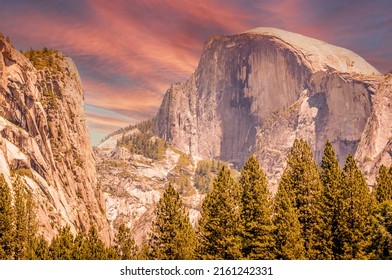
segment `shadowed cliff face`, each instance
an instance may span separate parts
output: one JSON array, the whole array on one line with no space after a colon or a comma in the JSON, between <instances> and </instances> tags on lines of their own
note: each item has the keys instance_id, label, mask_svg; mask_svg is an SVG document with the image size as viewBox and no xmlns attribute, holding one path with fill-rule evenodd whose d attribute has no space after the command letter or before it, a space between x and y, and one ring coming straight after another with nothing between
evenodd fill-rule
<instances>
[{"instance_id":1,"label":"shadowed cliff face","mask_svg":"<svg viewBox=\"0 0 392 280\"><path fill-rule=\"evenodd\" d=\"M159 136L170 142L183 151L202 157L215 157L232 163L240 168L250 154L254 153L259 157L273 186L282 173L286 156L295 138L304 138L312 145L317 162L321 160L323 150L326 140L331 141L338 155L340 163L343 164L347 155L357 153L363 132L373 111L373 100L382 76L370 65L356 54L344 49L296 34L269 28L261 28L243 34L227 36L214 36L206 42L198 67L195 72L185 83L172 85L166 94L156 118L156 128Z\"/></svg>"},{"instance_id":2,"label":"shadowed cliff face","mask_svg":"<svg viewBox=\"0 0 392 280\"><path fill-rule=\"evenodd\" d=\"M309 107L317 109L317 113L314 119L315 155L317 162L321 161L322 154L324 146L327 140L331 141L338 156L339 162L342 166L348 154L354 155L356 151L363 131L367 121L371 113L373 91L362 81L346 77L336 73L331 74L327 73L316 73L312 78L311 96L308 99Z\"/></svg>"},{"instance_id":3,"label":"shadowed cliff face","mask_svg":"<svg viewBox=\"0 0 392 280\"><path fill-rule=\"evenodd\" d=\"M197 71L196 69L198 101L196 105L199 123L207 124L209 120L204 117L212 105L216 111L214 120L219 122L221 134L208 135L201 132L198 140L207 143L212 140L216 147L214 156L233 163L239 168L255 149L257 129L262 125L265 118L274 111L282 110L298 99L304 80L303 76L310 75L296 60L295 55L280 48L266 38L257 36L237 35L229 38L219 37L213 37L206 45ZM201 100L211 97L209 101L203 102ZM268 94L272 91L278 94ZM214 79L215 83L210 80Z\"/></svg>"},{"instance_id":4,"label":"shadowed cliff face","mask_svg":"<svg viewBox=\"0 0 392 280\"><path fill-rule=\"evenodd\" d=\"M264 121L272 112L283 110L292 104L300 96L305 80L310 74L291 52L281 48L267 38L244 34L229 37L219 36L213 37L207 42L198 67L195 73L184 86L176 85L169 90L158 115L158 129L161 136L176 143L184 150L202 156L217 157L241 167L245 160L255 149L257 129L262 126ZM198 131L193 134L182 137L176 137L189 127ZM179 101L179 108L175 108L177 99L181 100L184 96L188 96L189 103ZM187 108L191 114L183 111ZM177 112L175 119L173 111ZM162 123L163 118L168 121Z\"/></svg>"},{"instance_id":5,"label":"shadowed cliff face","mask_svg":"<svg viewBox=\"0 0 392 280\"><path fill-rule=\"evenodd\" d=\"M95 225L105 241L109 242L109 228L107 223L103 197L96 185L96 172L89 139L83 105L83 91L78 72L72 60L57 52L48 51L40 54L49 64L38 71L26 57L17 51L8 43L0 40L0 171L10 185L17 174L22 176L28 190L32 192L37 203L40 231L49 239L56 233L58 228L67 224L71 226L71 230L88 230L91 225Z\"/></svg>"}]
</instances>

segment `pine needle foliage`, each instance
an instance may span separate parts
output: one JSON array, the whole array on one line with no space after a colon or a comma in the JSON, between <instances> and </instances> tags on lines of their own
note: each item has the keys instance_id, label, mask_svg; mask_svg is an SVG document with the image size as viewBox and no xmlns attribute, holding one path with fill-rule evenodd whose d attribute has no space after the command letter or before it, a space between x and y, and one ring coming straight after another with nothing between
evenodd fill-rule
<instances>
[{"instance_id":1,"label":"pine needle foliage","mask_svg":"<svg viewBox=\"0 0 392 280\"><path fill-rule=\"evenodd\" d=\"M275 244L274 251L276 259L283 260L292 260L305 259L306 254L304 244L304 240L301 234L301 225L298 219L298 213L291 198L284 185L280 185L274 200L274 223L275 227L274 232Z\"/></svg>"},{"instance_id":2,"label":"pine needle foliage","mask_svg":"<svg viewBox=\"0 0 392 280\"><path fill-rule=\"evenodd\" d=\"M372 234L372 243L369 252L369 256L371 259L382 260L392 260L392 200L388 200L383 202L376 206L373 213Z\"/></svg>"},{"instance_id":3,"label":"pine needle foliage","mask_svg":"<svg viewBox=\"0 0 392 280\"><path fill-rule=\"evenodd\" d=\"M148 258L152 259L167 260L185 260L194 259L195 255L196 241L196 236L191 224L187 213L178 192L169 184L166 188L161 199L159 201L155 211L155 219L152 225L148 243L149 247L147 254Z\"/></svg>"},{"instance_id":4,"label":"pine needle foliage","mask_svg":"<svg viewBox=\"0 0 392 280\"><path fill-rule=\"evenodd\" d=\"M230 260L242 258L242 244L241 233L243 232L241 218L241 195L240 188L230 175L230 171L228 167L223 165L213 183L213 189L205 198L202 205L201 217L199 221L199 236L198 257L201 259L217 259Z\"/></svg>"},{"instance_id":5,"label":"pine needle foliage","mask_svg":"<svg viewBox=\"0 0 392 280\"><path fill-rule=\"evenodd\" d=\"M241 219L243 226L242 243L242 254L244 259L274 259L274 240L273 233L272 210L272 202L271 195L267 186L267 182L266 175L260 167L259 162L256 157L252 155L242 168L240 177L239 184L242 189L242 196L241 200L242 206Z\"/></svg>"},{"instance_id":6,"label":"pine needle foliage","mask_svg":"<svg viewBox=\"0 0 392 280\"><path fill-rule=\"evenodd\" d=\"M310 147L308 143L301 139L296 139L287 158L287 164L279 184L279 188L284 188L292 199L294 208L297 210L298 218L301 225L301 235L304 240L304 245L306 253L306 258L311 259L316 259L320 258L322 248L320 239L321 233L321 205L322 185L319 170L314 158Z\"/></svg>"},{"instance_id":7,"label":"pine needle foliage","mask_svg":"<svg viewBox=\"0 0 392 280\"><path fill-rule=\"evenodd\" d=\"M12 204L11 190L4 177L2 173L0 176L0 259L11 259L13 256L13 249L14 237L13 239L14 232L13 230L14 216Z\"/></svg>"},{"instance_id":8,"label":"pine needle foliage","mask_svg":"<svg viewBox=\"0 0 392 280\"><path fill-rule=\"evenodd\" d=\"M120 259L125 260L133 260L137 259L138 253L138 249L133 238L132 234L131 229L127 227L123 224L121 224L115 237L115 248L116 252Z\"/></svg>"},{"instance_id":9,"label":"pine needle foliage","mask_svg":"<svg viewBox=\"0 0 392 280\"><path fill-rule=\"evenodd\" d=\"M377 177L377 181L375 195L377 202L380 203L390 200L392 200L392 168L390 167L389 169L383 165L381 165L378 176Z\"/></svg>"},{"instance_id":10,"label":"pine needle foliage","mask_svg":"<svg viewBox=\"0 0 392 280\"><path fill-rule=\"evenodd\" d=\"M322 203L322 232L321 239L323 250L321 250L321 259L329 260L330 259L336 259L341 246L338 232L339 222L343 204L342 200L343 192L343 174L341 169L340 169L338 161L331 143L327 141L321 163L321 180L323 184Z\"/></svg>"},{"instance_id":11,"label":"pine needle foliage","mask_svg":"<svg viewBox=\"0 0 392 280\"><path fill-rule=\"evenodd\" d=\"M368 257L366 251L370 243L370 239L373 202L370 192L365 179L362 173L359 169L353 157L349 155L346 160L343 170L343 177L344 181L343 190L343 203L338 228L338 233L341 245L340 252L337 256L338 259L367 259Z\"/></svg>"}]
</instances>

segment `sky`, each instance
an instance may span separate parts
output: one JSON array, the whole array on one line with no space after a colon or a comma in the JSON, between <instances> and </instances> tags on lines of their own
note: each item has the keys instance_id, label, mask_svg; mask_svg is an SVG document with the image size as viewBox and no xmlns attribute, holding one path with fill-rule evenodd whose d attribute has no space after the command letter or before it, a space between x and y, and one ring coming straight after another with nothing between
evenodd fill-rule
<instances>
[{"instance_id":1,"label":"sky","mask_svg":"<svg viewBox=\"0 0 392 280\"><path fill-rule=\"evenodd\" d=\"M349 49L357 53L384 74L392 69L392 0L326 0L208 0L204 1L186 0L148 0L142 1L108 0L0 0L0 32L10 37L12 44L19 50L50 48L60 50L66 55L72 58L78 67L85 93L85 106L92 145L96 145L107 134L117 129L155 116L165 93L171 84L185 81L196 69L204 43L210 36L217 34L236 34L258 27L274 27L298 33Z\"/></svg>"}]
</instances>

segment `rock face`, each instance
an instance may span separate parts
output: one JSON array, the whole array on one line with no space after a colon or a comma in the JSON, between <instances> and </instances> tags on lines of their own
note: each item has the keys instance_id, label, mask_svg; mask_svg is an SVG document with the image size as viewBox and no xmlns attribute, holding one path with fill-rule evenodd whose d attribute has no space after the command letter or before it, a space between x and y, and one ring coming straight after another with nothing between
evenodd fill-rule
<instances>
[{"instance_id":1,"label":"rock face","mask_svg":"<svg viewBox=\"0 0 392 280\"><path fill-rule=\"evenodd\" d=\"M114 234L121 224L125 224L132 229L133 235L137 244L141 244L144 238L146 238L153 220L155 207L161 197L165 187L170 182L180 193L184 203L188 210L191 222L196 223L199 215L200 208L204 193L199 191L193 184L197 162L196 160L192 159L188 163L180 165L182 152L170 147L166 148L164 156L161 160L155 160L139 154L131 153L129 149L117 144L118 140L134 131L126 131L113 135L94 148L97 166L98 181L102 188L106 203L107 215L110 225L111 230ZM180 186L172 181L182 175L186 174L190 184L186 190L181 190Z\"/></svg>"},{"instance_id":2,"label":"rock face","mask_svg":"<svg viewBox=\"0 0 392 280\"><path fill-rule=\"evenodd\" d=\"M37 201L40 231L49 239L55 234L60 226L70 225L72 230L87 230L94 224L98 229L102 238L109 243L109 230L102 193L97 187L96 178L95 164L90 145L85 118L83 92L78 72L72 60L57 52L48 52L49 60L53 66L37 70L26 57L17 51L7 42L0 39L0 172L5 176L10 185L16 174L21 175Z\"/></svg>"},{"instance_id":3,"label":"rock face","mask_svg":"<svg viewBox=\"0 0 392 280\"><path fill-rule=\"evenodd\" d=\"M166 93L156 118L156 131L160 137L187 153L205 158L217 158L241 167L250 154L254 153L259 157L273 189L283 170L285 159L296 137L307 140L313 148L316 160L320 161L325 143L327 139L331 141L342 165L348 154L354 154L364 170L372 178L369 184L373 183L375 167L381 163L390 164L391 140L391 76L382 75L362 58L351 51L300 35L272 28L258 28L242 34L226 36L212 36L206 43L197 69L186 82L172 85Z\"/></svg>"}]
</instances>

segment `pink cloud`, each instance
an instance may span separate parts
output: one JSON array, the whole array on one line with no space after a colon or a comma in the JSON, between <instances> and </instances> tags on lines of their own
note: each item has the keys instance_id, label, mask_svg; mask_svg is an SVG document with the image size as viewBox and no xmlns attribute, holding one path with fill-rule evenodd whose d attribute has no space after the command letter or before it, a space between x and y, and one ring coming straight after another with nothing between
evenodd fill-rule
<instances>
[{"instance_id":1,"label":"pink cloud","mask_svg":"<svg viewBox=\"0 0 392 280\"><path fill-rule=\"evenodd\" d=\"M364 34L373 34L378 28L376 18L390 18L388 9L382 9L377 5L363 1L324 1L320 0L260 1L225 1L221 0L201 1L171 1L167 0L123 1L88 0L81 5L89 12L77 17L60 9L55 13L46 13L48 7L39 7L29 8L30 2L26 2L18 6L19 13L4 9L0 10L0 30L26 46L41 47L45 46L60 49L74 59L81 72L83 85L86 91L86 103L120 112L137 119L141 119L153 116L157 111L164 93L171 83L185 81L196 68L204 42L210 36L217 33L226 34L239 33L258 26L268 26L285 29L299 33L352 49L382 69L392 68L392 60L390 52L391 39L391 28L387 29L384 41L376 48L372 42L365 46L366 40ZM119 125L118 121L89 115L97 123ZM388 20L378 26L388 25ZM76 9L80 6L72 5L72 9Z\"/></svg>"}]
</instances>

